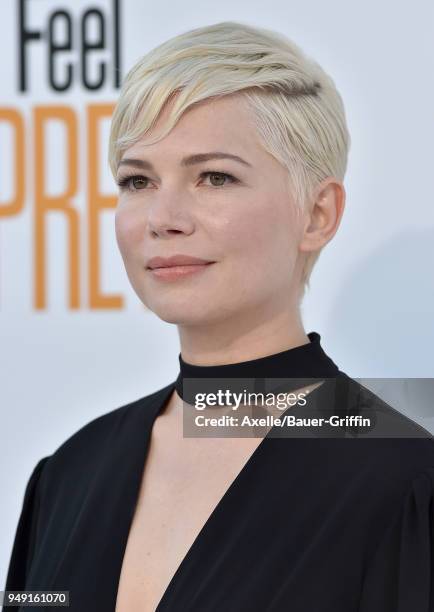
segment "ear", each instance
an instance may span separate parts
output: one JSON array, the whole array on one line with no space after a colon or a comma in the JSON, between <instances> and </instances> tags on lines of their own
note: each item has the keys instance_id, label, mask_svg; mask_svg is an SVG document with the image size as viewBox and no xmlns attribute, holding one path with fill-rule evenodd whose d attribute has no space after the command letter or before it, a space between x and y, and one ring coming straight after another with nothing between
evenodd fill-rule
<instances>
[{"instance_id":1,"label":"ear","mask_svg":"<svg viewBox=\"0 0 434 612\"><path fill-rule=\"evenodd\" d=\"M334 177L328 177L316 188L313 199L306 214L305 224L299 245L300 251L305 252L317 251L330 241L336 233L341 221L345 205L346 193L343 184Z\"/></svg>"}]
</instances>

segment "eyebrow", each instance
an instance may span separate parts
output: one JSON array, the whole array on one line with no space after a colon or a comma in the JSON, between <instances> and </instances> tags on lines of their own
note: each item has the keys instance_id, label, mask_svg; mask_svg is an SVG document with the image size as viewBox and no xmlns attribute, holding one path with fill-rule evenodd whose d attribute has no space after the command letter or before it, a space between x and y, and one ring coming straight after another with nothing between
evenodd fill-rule
<instances>
[{"instance_id":1,"label":"eyebrow","mask_svg":"<svg viewBox=\"0 0 434 612\"><path fill-rule=\"evenodd\" d=\"M187 167L215 159L230 159L247 166L251 167L252 165L239 156L223 152L215 151L217 152L202 153L191 155L183 158L179 164L183 167ZM154 171L154 167L150 161L144 159L130 158L124 158L119 161L118 168L123 165L128 165L147 170Z\"/></svg>"}]
</instances>

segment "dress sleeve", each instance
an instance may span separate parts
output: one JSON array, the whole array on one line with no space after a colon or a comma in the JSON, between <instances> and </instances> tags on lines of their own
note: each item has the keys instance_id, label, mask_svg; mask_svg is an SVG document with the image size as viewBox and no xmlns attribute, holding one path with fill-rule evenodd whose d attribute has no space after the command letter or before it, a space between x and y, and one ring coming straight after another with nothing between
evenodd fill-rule
<instances>
[{"instance_id":1,"label":"dress sleeve","mask_svg":"<svg viewBox=\"0 0 434 612\"><path fill-rule=\"evenodd\" d=\"M22 507L17 526L7 574L5 590L24 590L29 569L32 560L35 542L39 503L39 488L40 476L43 468L49 457L44 457L37 464L33 470L26 486Z\"/></svg>"},{"instance_id":2,"label":"dress sleeve","mask_svg":"<svg viewBox=\"0 0 434 612\"><path fill-rule=\"evenodd\" d=\"M370 562L364 577L359 612L434 612L434 466L425 469L414 478L401 506L396 512Z\"/></svg>"}]
</instances>

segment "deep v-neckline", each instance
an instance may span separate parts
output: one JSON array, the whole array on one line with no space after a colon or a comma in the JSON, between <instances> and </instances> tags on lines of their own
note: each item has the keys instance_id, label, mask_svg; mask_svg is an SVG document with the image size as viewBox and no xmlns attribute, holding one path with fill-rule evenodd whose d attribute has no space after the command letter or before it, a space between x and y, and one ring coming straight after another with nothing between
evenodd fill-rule
<instances>
[{"instance_id":1,"label":"deep v-neckline","mask_svg":"<svg viewBox=\"0 0 434 612\"><path fill-rule=\"evenodd\" d=\"M254 466L260 456L264 453L272 438L272 433L279 428L275 424L268 432L256 447L227 488L207 518L183 557L162 594L155 608L155 612L163 612L162 607L166 602L192 556L218 516L242 479ZM176 387L176 380L167 387L166 393L151 407L147 405L145 419L149 419L143 451L143 461L141 467L143 476L145 470L155 422L158 417L165 409L172 394ZM114 602L116 608L119 591L119 586L126 549L139 496L141 478L138 478L139 485L135 490L134 499L135 501L133 511L128 522L128 527L122 548L123 552L119 568L118 582ZM323 377L324 382L310 392L310 399L314 394L317 399L327 389L332 378ZM300 406L292 406L282 412L281 416L290 410L294 412Z\"/></svg>"}]
</instances>

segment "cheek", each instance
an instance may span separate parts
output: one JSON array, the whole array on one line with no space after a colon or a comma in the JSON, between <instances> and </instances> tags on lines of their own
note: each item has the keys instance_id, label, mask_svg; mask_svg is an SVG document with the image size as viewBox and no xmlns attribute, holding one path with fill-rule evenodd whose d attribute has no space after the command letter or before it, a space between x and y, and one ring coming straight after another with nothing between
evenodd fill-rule
<instances>
[{"instance_id":1,"label":"cheek","mask_svg":"<svg viewBox=\"0 0 434 612\"><path fill-rule=\"evenodd\" d=\"M118 245L122 255L124 258L133 255L136 250L141 248L144 235L143 221L134 209L120 208L116 210L115 217L115 232Z\"/></svg>"},{"instance_id":2,"label":"cheek","mask_svg":"<svg viewBox=\"0 0 434 612\"><path fill-rule=\"evenodd\" d=\"M267 274L279 268L281 272L285 268L290 270L294 263L296 255L297 244L296 218L284 204L274 202L266 206L253 207L234 222L233 227L238 229L228 233L228 251L237 255L244 271L253 269L256 275L263 271Z\"/></svg>"}]
</instances>

